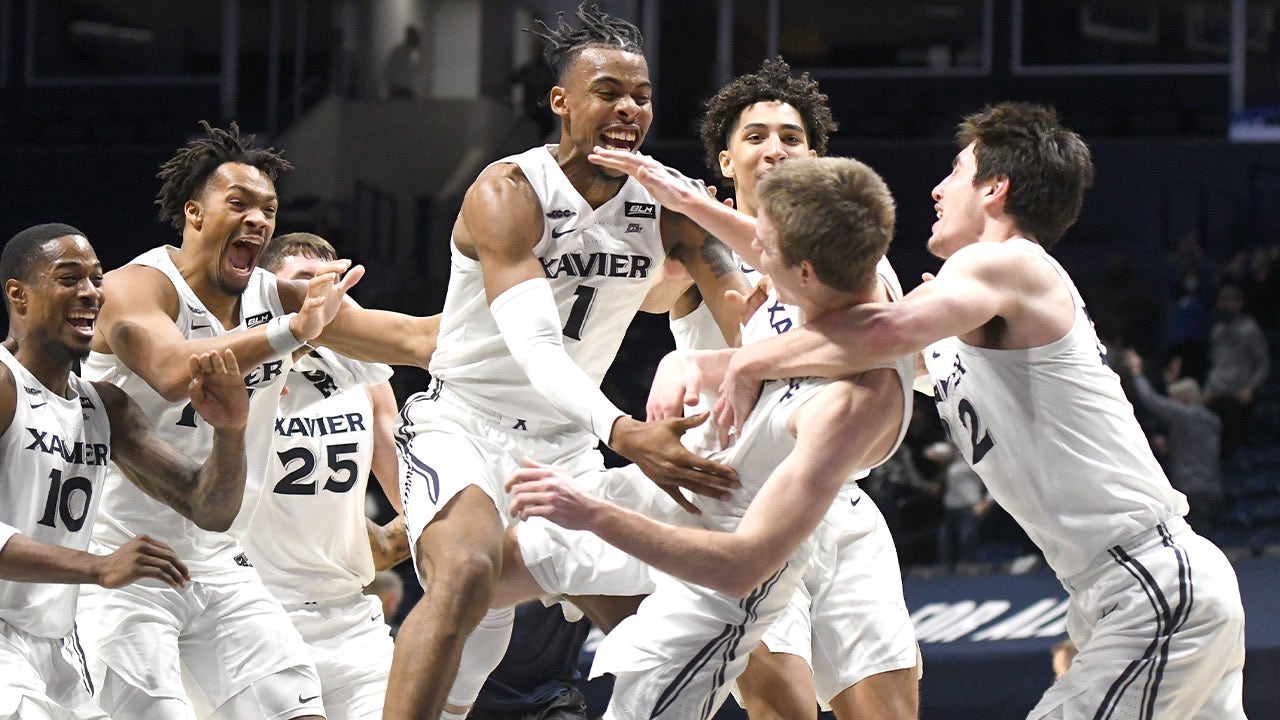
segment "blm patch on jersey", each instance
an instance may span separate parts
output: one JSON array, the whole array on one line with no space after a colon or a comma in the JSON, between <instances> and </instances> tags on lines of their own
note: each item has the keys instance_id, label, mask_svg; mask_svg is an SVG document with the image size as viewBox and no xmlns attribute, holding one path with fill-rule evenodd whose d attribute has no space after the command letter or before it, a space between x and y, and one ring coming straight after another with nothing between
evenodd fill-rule
<instances>
[{"instance_id":1,"label":"blm patch on jersey","mask_svg":"<svg viewBox=\"0 0 1280 720\"><path fill-rule=\"evenodd\" d=\"M246 318L245 321L246 328L252 328L271 320L272 316L271 311L265 311L265 312Z\"/></svg>"},{"instance_id":2,"label":"blm patch on jersey","mask_svg":"<svg viewBox=\"0 0 1280 720\"><path fill-rule=\"evenodd\" d=\"M656 217L656 209L654 204L634 202L626 202L624 209L624 213L625 217L645 218L652 219Z\"/></svg>"}]
</instances>

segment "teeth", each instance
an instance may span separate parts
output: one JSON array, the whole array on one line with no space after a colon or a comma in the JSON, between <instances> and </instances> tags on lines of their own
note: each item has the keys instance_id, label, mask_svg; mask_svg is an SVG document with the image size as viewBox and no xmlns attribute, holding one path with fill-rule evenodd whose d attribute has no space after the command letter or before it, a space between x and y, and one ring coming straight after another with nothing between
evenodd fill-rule
<instances>
[{"instance_id":1,"label":"teeth","mask_svg":"<svg viewBox=\"0 0 1280 720\"><path fill-rule=\"evenodd\" d=\"M609 130L604 133L606 138L628 142L634 142L638 133L632 130Z\"/></svg>"}]
</instances>

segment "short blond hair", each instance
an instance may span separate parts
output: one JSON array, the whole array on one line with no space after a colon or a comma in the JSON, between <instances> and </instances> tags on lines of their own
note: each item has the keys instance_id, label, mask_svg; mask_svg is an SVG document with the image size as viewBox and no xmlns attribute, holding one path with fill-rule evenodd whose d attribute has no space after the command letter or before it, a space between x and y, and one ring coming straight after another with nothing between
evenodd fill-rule
<instances>
[{"instance_id":1,"label":"short blond hair","mask_svg":"<svg viewBox=\"0 0 1280 720\"><path fill-rule=\"evenodd\" d=\"M758 188L760 206L777 228L780 255L789 267L808 260L822 283L841 291L854 292L866 289L874 281L876 265L885 254L894 234L896 209L893 197L883 179L868 165L850 158L823 157L788 160L766 175Z\"/></svg>"},{"instance_id":2,"label":"short blond hair","mask_svg":"<svg viewBox=\"0 0 1280 720\"><path fill-rule=\"evenodd\" d=\"M330 242L315 234L304 232L295 232L274 237L269 242L259 258L259 267L274 272L279 270L286 257L299 256L328 260L336 259L337 255L336 250Z\"/></svg>"}]
</instances>

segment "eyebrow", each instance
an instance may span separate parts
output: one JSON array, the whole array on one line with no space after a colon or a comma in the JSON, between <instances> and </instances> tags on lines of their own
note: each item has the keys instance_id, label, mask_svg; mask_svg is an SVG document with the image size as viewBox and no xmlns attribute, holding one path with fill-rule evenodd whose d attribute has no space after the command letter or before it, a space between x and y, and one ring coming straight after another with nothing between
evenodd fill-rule
<instances>
[{"instance_id":1,"label":"eyebrow","mask_svg":"<svg viewBox=\"0 0 1280 720\"><path fill-rule=\"evenodd\" d=\"M261 198L266 201L278 200L277 194L273 193L262 194L246 186L239 184L231 184L227 186L227 190L230 191L237 190L253 196Z\"/></svg>"},{"instance_id":2,"label":"eyebrow","mask_svg":"<svg viewBox=\"0 0 1280 720\"><path fill-rule=\"evenodd\" d=\"M740 131L746 131L750 129L769 129L767 124L762 122L754 122L745 124L741 127ZM803 126L792 123L783 123L781 126L782 129L796 131L804 134L805 131Z\"/></svg>"},{"instance_id":3,"label":"eyebrow","mask_svg":"<svg viewBox=\"0 0 1280 720\"><path fill-rule=\"evenodd\" d=\"M52 270L55 272L61 270L78 268L87 266L87 267L101 271L102 265L100 261L96 261L92 263L87 263L76 260L64 260L53 263Z\"/></svg>"},{"instance_id":4,"label":"eyebrow","mask_svg":"<svg viewBox=\"0 0 1280 720\"><path fill-rule=\"evenodd\" d=\"M592 86L603 84L610 84L620 86L624 86L623 81L612 76L604 75L593 78L590 84ZM653 84L649 81L645 81L637 84L637 88L651 89Z\"/></svg>"}]
</instances>

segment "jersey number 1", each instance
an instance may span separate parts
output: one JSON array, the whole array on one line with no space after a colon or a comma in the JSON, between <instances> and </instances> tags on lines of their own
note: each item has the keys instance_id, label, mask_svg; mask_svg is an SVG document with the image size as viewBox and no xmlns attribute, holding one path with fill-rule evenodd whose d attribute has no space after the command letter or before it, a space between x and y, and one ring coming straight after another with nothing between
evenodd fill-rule
<instances>
[{"instance_id":1,"label":"jersey number 1","mask_svg":"<svg viewBox=\"0 0 1280 720\"><path fill-rule=\"evenodd\" d=\"M597 288L590 286L579 286L575 292L575 300L563 329L563 335L575 340L581 340L582 329L589 311L593 303Z\"/></svg>"}]
</instances>

